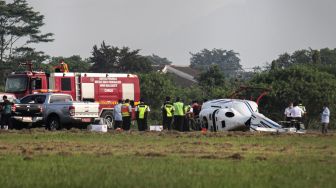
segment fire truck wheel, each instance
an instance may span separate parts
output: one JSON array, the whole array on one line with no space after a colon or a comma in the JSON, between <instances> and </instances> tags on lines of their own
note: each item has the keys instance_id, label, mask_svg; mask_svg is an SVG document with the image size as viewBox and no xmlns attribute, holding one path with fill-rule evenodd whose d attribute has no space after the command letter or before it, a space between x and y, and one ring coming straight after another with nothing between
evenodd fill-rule
<instances>
[{"instance_id":1,"label":"fire truck wheel","mask_svg":"<svg viewBox=\"0 0 336 188\"><path fill-rule=\"evenodd\" d=\"M58 117L56 116L52 116L48 118L47 128L52 131L57 130L61 129L60 128L60 122Z\"/></svg>"},{"instance_id":2,"label":"fire truck wheel","mask_svg":"<svg viewBox=\"0 0 336 188\"><path fill-rule=\"evenodd\" d=\"M105 119L111 123L112 124L114 119L113 114L111 111L106 111L102 113L101 117Z\"/></svg>"}]
</instances>

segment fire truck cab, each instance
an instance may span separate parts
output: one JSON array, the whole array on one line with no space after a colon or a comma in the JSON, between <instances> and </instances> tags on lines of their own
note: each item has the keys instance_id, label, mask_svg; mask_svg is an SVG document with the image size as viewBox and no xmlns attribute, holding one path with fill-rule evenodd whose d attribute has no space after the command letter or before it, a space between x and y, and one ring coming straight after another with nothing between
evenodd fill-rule
<instances>
[{"instance_id":1,"label":"fire truck cab","mask_svg":"<svg viewBox=\"0 0 336 188\"><path fill-rule=\"evenodd\" d=\"M25 71L23 72L15 72L8 76L6 80L5 88L5 92L14 94L17 98L21 98L29 94L31 94L37 91L37 90L46 89L48 88L48 83L47 74L43 72L33 71Z\"/></svg>"}]
</instances>

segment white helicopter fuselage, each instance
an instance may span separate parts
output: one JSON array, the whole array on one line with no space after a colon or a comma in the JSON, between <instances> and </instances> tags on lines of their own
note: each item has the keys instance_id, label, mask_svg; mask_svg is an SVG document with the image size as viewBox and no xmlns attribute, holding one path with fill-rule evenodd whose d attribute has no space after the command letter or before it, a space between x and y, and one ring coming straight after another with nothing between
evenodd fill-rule
<instances>
[{"instance_id":1,"label":"white helicopter fuselage","mask_svg":"<svg viewBox=\"0 0 336 188\"><path fill-rule=\"evenodd\" d=\"M256 131L279 132L284 132L285 130L277 123L271 120L258 112L258 105L254 101L235 99L220 99L216 100L209 101L203 104L199 117L201 122L202 122L202 126L212 131L223 131L246 130Z\"/></svg>"}]
</instances>

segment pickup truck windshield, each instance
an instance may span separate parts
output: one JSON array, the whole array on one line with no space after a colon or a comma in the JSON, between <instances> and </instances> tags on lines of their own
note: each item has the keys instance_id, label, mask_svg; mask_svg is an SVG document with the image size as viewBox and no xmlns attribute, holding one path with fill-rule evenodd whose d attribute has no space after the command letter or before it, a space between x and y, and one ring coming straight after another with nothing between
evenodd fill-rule
<instances>
[{"instance_id":1,"label":"pickup truck windshield","mask_svg":"<svg viewBox=\"0 0 336 188\"><path fill-rule=\"evenodd\" d=\"M71 102L72 100L71 96L67 95L54 95L50 97L50 103L54 103L67 102Z\"/></svg>"},{"instance_id":2,"label":"pickup truck windshield","mask_svg":"<svg viewBox=\"0 0 336 188\"><path fill-rule=\"evenodd\" d=\"M25 104L43 104L45 102L46 96L44 95L33 95L25 97L20 100L20 103Z\"/></svg>"},{"instance_id":3,"label":"pickup truck windshield","mask_svg":"<svg viewBox=\"0 0 336 188\"><path fill-rule=\"evenodd\" d=\"M28 78L24 76L18 76L14 77L8 77L6 81L5 92L13 93L18 92L22 92L26 90L27 88L27 84Z\"/></svg>"}]
</instances>

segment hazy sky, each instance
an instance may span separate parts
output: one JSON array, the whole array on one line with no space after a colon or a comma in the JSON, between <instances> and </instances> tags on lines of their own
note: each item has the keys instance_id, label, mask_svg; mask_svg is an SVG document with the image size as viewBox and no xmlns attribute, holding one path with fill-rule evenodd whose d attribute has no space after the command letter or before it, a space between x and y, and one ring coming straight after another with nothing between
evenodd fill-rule
<instances>
[{"instance_id":1,"label":"hazy sky","mask_svg":"<svg viewBox=\"0 0 336 188\"><path fill-rule=\"evenodd\" d=\"M45 16L45 25L42 31L55 33L55 41L51 43L41 44L38 48L53 56L64 56L79 55L90 58L93 45L100 45L103 40L110 45L121 47L126 45L132 49L141 49L141 54L146 55L154 54L170 59L175 65L189 65L190 52L197 52L204 48L211 49L215 48L230 49L240 53L241 63L244 67L252 67L256 65L261 65L276 58L279 54L309 47L314 48L336 48L336 0L331 0L27 0L30 5Z\"/></svg>"}]
</instances>

